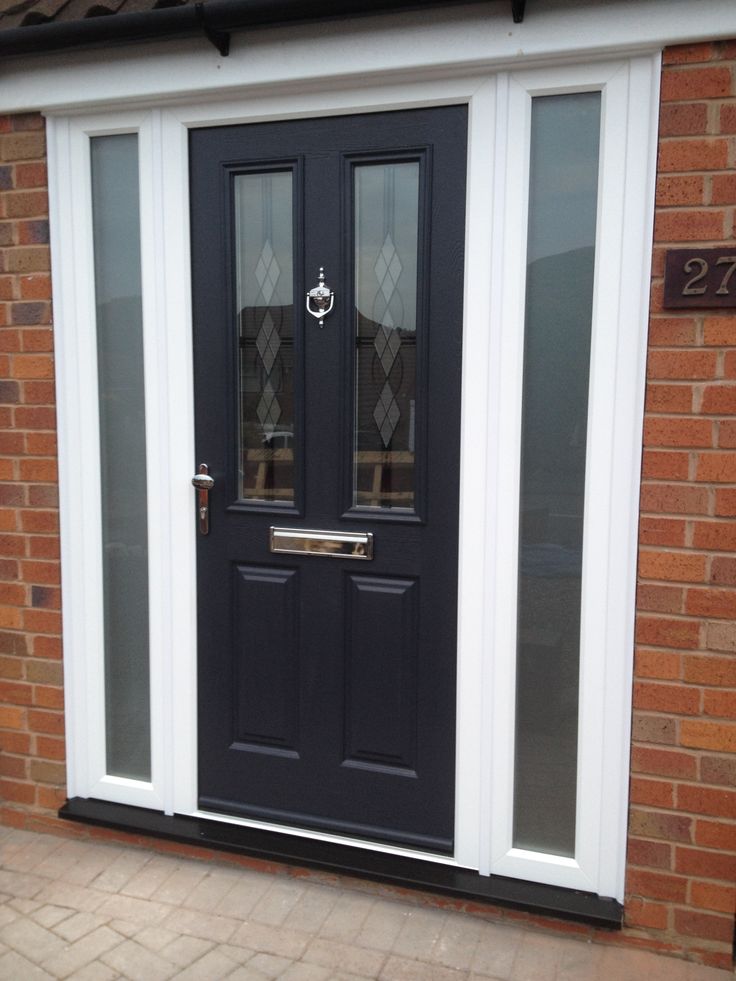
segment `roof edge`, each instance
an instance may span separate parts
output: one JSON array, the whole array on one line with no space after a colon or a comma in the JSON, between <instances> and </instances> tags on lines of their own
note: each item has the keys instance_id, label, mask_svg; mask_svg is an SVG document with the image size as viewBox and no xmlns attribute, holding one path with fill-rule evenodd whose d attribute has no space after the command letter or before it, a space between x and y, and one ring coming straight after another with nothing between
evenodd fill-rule
<instances>
[{"instance_id":1,"label":"roof edge","mask_svg":"<svg viewBox=\"0 0 736 981\"><path fill-rule=\"evenodd\" d=\"M468 0L207 0L207 2L155 9L144 12L114 14L69 21L55 21L50 23L0 30L0 56L14 56L95 46L102 46L203 34L215 45L224 57L227 53L227 36L232 30L297 22L349 18L355 16L439 6L460 5Z\"/></svg>"}]
</instances>

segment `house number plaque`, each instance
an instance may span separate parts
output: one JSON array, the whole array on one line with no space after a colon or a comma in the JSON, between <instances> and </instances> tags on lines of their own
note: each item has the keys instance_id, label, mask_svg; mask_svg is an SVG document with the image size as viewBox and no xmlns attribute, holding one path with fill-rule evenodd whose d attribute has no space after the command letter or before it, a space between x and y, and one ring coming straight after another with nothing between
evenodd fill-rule
<instances>
[{"instance_id":1,"label":"house number plaque","mask_svg":"<svg viewBox=\"0 0 736 981\"><path fill-rule=\"evenodd\" d=\"M692 249L669 250L666 254L664 288L664 307L669 308L697 307L702 308L736 308L736 246L729 248L696 250Z\"/></svg>"}]
</instances>

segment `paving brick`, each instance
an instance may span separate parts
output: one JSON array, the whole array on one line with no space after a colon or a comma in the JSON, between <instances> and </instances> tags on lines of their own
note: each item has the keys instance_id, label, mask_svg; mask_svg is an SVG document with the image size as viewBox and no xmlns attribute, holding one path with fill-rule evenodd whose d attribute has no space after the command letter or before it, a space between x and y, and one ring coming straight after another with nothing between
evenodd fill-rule
<instances>
[{"instance_id":1,"label":"paving brick","mask_svg":"<svg viewBox=\"0 0 736 981\"><path fill-rule=\"evenodd\" d=\"M105 898L105 894L96 891L86 887L76 886L63 882L48 882L35 896L42 902L62 906L66 906L74 910L81 911L94 912L98 909Z\"/></svg>"},{"instance_id":2,"label":"paving brick","mask_svg":"<svg viewBox=\"0 0 736 981\"><path fill-rule=\"evenodd\" d=\"M151 950L158 952L164 948L180 939L191 939L189 938L179 938L176 932L168 930L162 927L153 927L144 927L135 934L136 941ZM212 945L205 942L196 941L203 945L197 956L209 949ZM188 963L191 961L186 961L183 963Z\"/></svg>"},{"instance_id":3,"label":"paving brick","mask_svg":"<svg viewBox=\"0 0 736 981\"><path fill-rule=\"evenodd\" d=\"M48 884L46 880L38 876L11 871L0 870L0 891L7 893L14 897L30 899L40 893Z\"/></svg>"},{"instance_id":4,"label":"paving brick","mask_svg":"<svg viewBox=\"0 0 736 981\"><path fill-rule=\"evenodd\" d=\"M40 861L36 866L34 870L36 874L55 879L61 877L67 878L69 872L84 853L84 847L80 848L77 842L63 842L60 847L56 849ZM74 884L87 885L87 881Z\"/></svg>"},{"instance_id":5,"label":"paving brick","mask_svg":"<svg viewBox=\"0 0 736 981\"><path fill-rule=\"evenodd\" d=\"M149 899L166 881L172 873L172 868L169 859L156 856L148 859L144 865L132 876L120 891L126 895L141 899Z\"/></svg>"},{"instance_id":6,"label":"paving brick","mask_svg":"<svg viewBox=\"0 0 736 981\"><path fill-rule=\"evenodd\" d=\"M526 931L524 937L518 948L510 976L515 981L554 981L565 945L557 939L540 936Z\"/></svg>"},{"instance_id":7,"label":"paving brick","mask_svg":"<svg viewBox=\"0 0 736 981\"><path fill-rule=\"evenodd\" d=\"M408 911L407 907L394 903L390 903L383 901L377 901L368 913L355 939L355 943L359 946L385 951L391 950L404 924Z\"/></svg>"},{"instance_id":8,"label":"paving brick","mask_svg":"<svg viewBox=\"0 0 736 981\"><path fill-rule=\"evenodd\" d=\"M187 908L204 910L208 912L214 910L217 905L230 891L237 883L239 879L239 873L235 871L219 869L205 869L205 875L182 900L180 904Z\"/></svg>"},{"instance_id":9,"label":"paving brick","mask_svg":"<svg viewBox=\"0 0 736 981\"><path fill-rule=\"evenodd\" d=\"M112 918L117 918L145 924L159 923L171 912L171 908L166 905L123 895L104 897L103 893L103 898L98 908L100 915Z\"/></svg>"},{"instance_id":10,"label":"paving brick","mask_svg":"<svg viewBox=\"0 0 736 981\"><path fill-rule=\"evenodd\" d=\"M54 905L45 905L30 914L34 921L47 928L54 928L64 920L74 916L73 911L67 908ZM59 933L58 928L55 932Z\"/></svg>"},{"instance_id":11,"label":"paving brick","mask_svg":"<svg viewBox=\"0 0 736 981\"><path fill-rule=\"evenodd\" d=\"M576 942L566 944L559 962L558 971L558 981L604 981L602 973L602 949L591 943Z\"/></svg>"},{"instance_id":12,"label":"paving brick","mask_svg":"<svg viewBox=\"0 0 736 981\"><path fill-rule=\"evenodd\" d=\"M284 925L289 928L311 933L318 933L330 912L334 909L340 894L339 890L335 888L316 885L308 885L298 902L289 912L284 921Z\"/></svg>"},{"instance_id":13,"label":"paving brick","mask_svg":"<svg viewBox=\"0 0 736 981\"><path fill-rule=\"evenodd\" d=\"M41 908L42 904L31 900L20 898L12 898L6 901L9 907L25 915L29 915Z\"/></svg>"},{"instance_id":14,"label":"paving brick","mask_svg":"<svg viewBox=\"0 0 736 981\"><path fill-rule=\"evenodd\" d=\"M213 943L197 937L187 936L176 936L165 945L153 946L151 942L152 936L144 937L149 932L145 930L136 936L137 941L154 950L161 953L164 958L181 967L185 967L191 964L212 949ZM173 931L163 930L155 930L155 934L171 936ZM234 958L230 958L231 964L236 962Z\"/></svg>"},{"instance_id":15,"label":"paving brick","mask_svg":"<svg viewBox=\"0 0 736 981\"><path fill-rule=\"evenodd\" d=\"M267 976L256 970L252 969L247 966L242 966L235 969L228 977L228 981L262 981Z\"/></svg>"},{"instance_id":16,"label":"paving brick","mask_svg":"<svg viewBox=\"0 0 736 981\"><path fill-rule=\"evenodd\" d=\"M618 948L605 948L601 960L601 977L609 981L631 981L635 978L645 978L649 981L686 981L687 968L686 963L669 958L660 958L651 953L643 951L625 950Z\"/></svg>"},{"instance_id":17,"label":"paving brick","mask_svg":"<svg viewBox=\"0 0 736 981\"><path fill-rule=\"evenodd\" d=\"M113 858L91 883L94 888L107 892L116 893L122 890L129 881L150 859L150 855L142 850L132 849L130 850L121 850L119 854Z\"/></svg>"},{"instance_id":18,"label":"paving brick","mask_svg":"<svg viewBox=\"0 0 736 981\"><path fill-rule=\"evenodd\" d=\"M257 922L276 926L282 924L288 915L294 908L305 893L305 885L299 881L279 876L274 878L270 887L255 905L251 913L251 918Z\"/></svg>"},{"instance_id":19,"label":"paving brick","mask_svg":"<svg viewBox=\"0 0 736 981\"><path fill-rule=\"evenodd\" d=\"M381 981L465 981L468 972L459 971L444 967L436 964L432 965L414 960L391 955L386 962L378 976Z\"/></svg>"},{"instance_id":20,"label":"paving brick","mask_svg":"<svg viewBox=\"0 0 736 981\"><path fill-rule=\"evenodd\" d=\"M19 914L8 905L0 906L0 928L1 928L18 919Z\"/></svg>"},{"instance_id":21,"label":"paving brick","mask_svg":"<svg viewBox=\"0 0 736 981\"><path fill-rule=\"evenodd\" d=\"M185 934L220 943L228 942L240 925L236 919L183 909L177 909L170 912L162 924L164 928L180 934Z\"/></svg>"},{"instance_id":22,"label":"paving brick","mask_svg":"<svg viewBox=\"0 0 736 981\"><path fill-rule=\"evenodd\" d=\"M119 974L111 968L97 961L87 965L74 973L74 981L117 981Z\"/></svg>"},{"instance_id":23,"label":"paving brick","mask_svg":"<svg viewBox=\"0 0 736 981\"><path fill-rule=\"evenodd\" d=\"M375 903L373 898L356 894L347 893L340 897L339 902L328 916L320 931L320 935L328 939L336 940L348 943L352 942L361 930L363 922Z\"/></svg>"},{"instance_id":24,"label":"paving brick","mask_svg":"<svg viewBox=\"0 0 736 981\"><path fill-rule=\"evenodd\" d=\"M303 956L303 960L327 968L335 970L339 969L366 977L376 977L387 956L383 950L370 950L357 947L353 945L317 938L309 946Z\"/></svg>"},{"instance_id":25,"label":"paving brick","mask_svg":"<svg viewBox=\"0 0 736 981\"><path fill-rule=\"evenodd\" d=\"M107 921L105 917L86 912L80 912L62 920L54 928L54 932L68 942L72 943L78 940L104 924Z\"/></svg>"},{"instance_id":26,"label":"paving brick","mask_svg":"<svg viewBox=\"0 0 736 981\"><path fill-rule=\"evenodd\" d=\"M116 947L102 955L101 960L124 976L132 981L165 981L176 973L176 968L171 963L132 940L125 940Z\"/></svg>"},{"instance_id":27,"label":"paving brick","mask_svg":"<svg viewBox=\"0 0 736 981\"><path fill-rule=\"evenodd\" d=\"M356 975L349 972L339 971L331 975L331 981L366 981L365 976Z\"/></svg>"},{"instance_id":28,"label":"paving brick","mask_svg":"<svg viewBox=\"0 0 736 981\"><path fill-rule=\"evenodd\" d=\"M30 871L39 860L48 853L61 845L61 840L53 836L34 835L17 829L12 829L0 842L0 861L5 869ZM25 645L21 650L15 650L12 644L7 643L18 635L0 633L0 649L5 653L23 655L27 653ZM18 858L25 855L25 859ZM19 860L24 864L17 864Z\"/></svg>"},{"instance_id":29,"label":"paving brick","mask_svg":"<svg viewBox=\"0 0 736 981\"><path fill-rule=\"evenodd\" d=\"M65 978L74 974L80 969L116 947L125 940L119 934L104 925L67 946L60 952L44 960L42 966L58 978Z\"/></svg>"},{"instance_id":30,"label":"paving brick","mask_svg":"<svg viewBox=\"0 0 736 981\"><path fill-rule=\"evenodd\" d=\"M255 904L264 894L269 887L270 881L267 876L255 873L245 872L239 875L235 884L222 898L214 908L214 912L220 913L224 915L244 918L249 915Z\"/></svg>"},{"instance_id":31,"label":"paving brick","mask_svg":"<svg viewBox=\"0 0 736 981\"><path fill-rule=\"evenodd\" d=\"M310 964L301 962L293 964L279 977L287 981L327 981L331 976L331 971L314 964Z\"/></svg>"},{"instance_id":32,"label":"paving brick","mask_svg":"<svg viewBox=\"0 0 736 981\"><path fill-rule=\"evenodd\" d=\"M510 976L519 947L524 938L523 931L491 924L485 924L479 942L476 947L471 965L473 972L486 976L502 978L506 978Z\"/></svg>"},{"instance_id":33,"label":"paving brick","mask_svg":"<svg viewBox=\"0 0 736 981\"><path fill-rule=\"evenodd\" d=\"M484 924L475 918L453 913L448 915L441 932L431 951L431 959L447 967L460 970L469 970L473 961L477 947L480 941L482 930Z\"/></svg>"},{"instance_id":34,"label":"paving brick","mask_svg":"<svg viewBox=\"0 0 736 981\"><path fill-rule=\"evenodd\" d=\"M236 946L232 944L220 944L219 949L235 963L241 964L250 963L255 956L262 957L269 957L273 955L257 954L255 950L242 946Z\"/></svg>"},{"instance_id":35,"label":"paving brick","mask_svg":"<svg viewBox=\"0 0 736 981\"><path fill-rule=\"evenodd\" d=\"M293 963L290 959L270 954L258 953L248 960L248 967L253 971L258 971L263 976L270 978L277 978Z\"/></svg>"},{"instance_id":36,"label":"paving brick","mask_svg":"<svg viewBox=\"0 0 736 981\"><path fill-rule=\"evenodd\" d=\"M686 977L687 981L724 981L724 974L723 970L718 969L699 964L691 963L687 965L687 972ZM729 974L726 974L727 979Z\"/></svg>"},{"instance_id":37,"label":"paving brick","mask_svg":"<svg viewBox=\"0 0 736 981\"><path fill-rule=\"evenodd\" d=\"M392 952L404 957L428 958L443 928L447 916L444 912L419 908L413 908L408 911L401 929L392 948Z\"/></svg>"},{"instance_id":38,"label":"paving brick","mask_svg":"<svg viewBox=\"0 0 736 981\"><path fill-rule=\"evenodd\" d=\"M113 919L109 921L109 926L116 931L127 938L131 938L137 935L143 928L140 923L134 923L121 919Z\"/></svg>"},{"instance_id":39,"label":"paving brick","mask_svg":"<svg viewBox=\"0 0 736 981\"><path fill-rule=\"evenodd\" d=\"M27 918L20 918L0 929L0 940L9 947L35 963L41 962L64 948L64 942L52 932Z\"/></svg>"},{"instance_id":40,"label":"paving brick","mask_svg":"<svg viewBox=\"0 0 736 981\"><path fill-rule=\"evenodd\" d=\"M55 981L53 976L30 961L26 958L14 951L8 951L0 957L0 979L7 979L7 981L48 981Z\"/></svg>"},{"instance_id":41,"label":"paving brick","mask_svg":"<svg viewBox=\"0 0 736 981\"><path fill-rule=\"evenodd\" d=\"M228 977L237 965L218 949L213 949L190 965L177 973L176 977L182 981L214 981Z\"/></svg>"},{"instance_id":42,"label":"paving brick","mask_svg":"<svg viewBox=\"0 0 736 981\"><path fill-rule=\"evenodd\" d=\"M154 900L172 905L181 905L191 891L206 876L206 868L199 864L195 865L189 864L174 869L169 876L151 896Z\"/></svg>"},{"instance_id":43,"label":"paving brick","mask_svg":"<svg viewBox=\"0 0 736 981\"><path fill-rule=\"evenodd\" d=\"M240 925L236 932L230 939L232 944L247 947L256 951L275 954L292 959L296 959L302 956L311 938L308 934L297 931L246 921Z\"/></svg>"}]
</instances>

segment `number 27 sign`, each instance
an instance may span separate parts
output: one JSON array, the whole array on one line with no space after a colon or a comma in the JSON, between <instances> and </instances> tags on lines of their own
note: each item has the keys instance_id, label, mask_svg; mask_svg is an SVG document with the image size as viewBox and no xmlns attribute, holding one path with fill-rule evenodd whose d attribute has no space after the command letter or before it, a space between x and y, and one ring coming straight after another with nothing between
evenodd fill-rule
<instances>
[{"instance_id":1,"label":"number 27 sign","mask_svg":"<svg viewBox=\"0 0 736 981\"><path fill-rule=\"evenodd\" d=\"M680 308L689 307L712 308L736 307L736 243L732 249L685 249L669 250L665 256L664 307L669 308Z\"/></svg>"}]
</instances>

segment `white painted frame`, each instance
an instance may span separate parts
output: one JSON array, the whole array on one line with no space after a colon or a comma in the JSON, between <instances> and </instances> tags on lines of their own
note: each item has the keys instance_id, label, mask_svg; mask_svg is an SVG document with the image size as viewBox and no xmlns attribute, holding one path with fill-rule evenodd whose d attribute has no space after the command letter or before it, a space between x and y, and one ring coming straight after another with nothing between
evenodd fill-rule
<instances>
[{"instance_id":1,"label":"white painted frame","mask_svg":"<svg viewBox=\"0 0 736 981\"><path fill-rule=\"evenodd\" d=\"M483 691L489 703L493 783L491 872L621 897L623 889L628 773L637 530L650 254L659 74L651 60L636 58L624 64L606 63L514 73L499 80L497 97L499 126L508 136L496 155L496 180L504 190L504 217L499 221L496 278L503 285L497 300L497 316L503 327L498 346L498 442L488 450L497 493L492 629L486 646L496 652L491 664L492 679ZM601 138L587 441L582 588L576 837L574 859L513 848L512 839L513 810L515 659L505 652L516 651L522 382L530 136L533 97L586 91L601 91Z\"/></svg>"},{"instance_id":2,"label":"white painted frame","mask_svg":"<svg viewBox=\"0 0 736 981\"><path fill-rule=\"evenodd\" d=\"M59 423L66 709L70 796L95 797L183 814L201 814L197 809L195 559L194 499L189 480L194 466L188 201L188 131L191 127L468 102L469 123L461 462L458 655L458 706L455 855L451 858L294 829L289 832L536 881L578 888L623 900L638 489L659 58L650 54L588 66L440 77L424 70L380 86L361 83L246 91L228 101L48 118ZM591 90L603 91L603 149L589 433L589 476L586 492L585 569L593 549L601 556L594 585L586 575L583 609L581 764L579 831L575 861L512 849L511 839L517 528L529 107L531 94ZM94 135L139 132L148 491L151 676L152 781L147 783L105 776L99 455L88 140ZM232 818L237 823L283 831L281 827Z\"/></svg>"}]
</instances>

